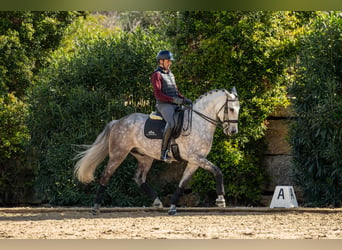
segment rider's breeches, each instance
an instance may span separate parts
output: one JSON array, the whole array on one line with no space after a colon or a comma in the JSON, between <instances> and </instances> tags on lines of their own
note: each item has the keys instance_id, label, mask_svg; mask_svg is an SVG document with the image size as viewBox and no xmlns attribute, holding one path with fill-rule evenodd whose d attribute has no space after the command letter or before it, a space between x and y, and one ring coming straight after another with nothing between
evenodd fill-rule
<instances>
[{"instance_id":1,"label":"rider's breeches","mask_svg":"<svg viewBox=\"0 0 342 250\"><path fill-rule=\"evenodd\" d=\"M173 129L175 125L174 116L175 110L178 106L174 104L166 103L161 103L156 105L157 110L159 111L166 122L168 123L170 128Z\"/></svg>"}]
</instances>

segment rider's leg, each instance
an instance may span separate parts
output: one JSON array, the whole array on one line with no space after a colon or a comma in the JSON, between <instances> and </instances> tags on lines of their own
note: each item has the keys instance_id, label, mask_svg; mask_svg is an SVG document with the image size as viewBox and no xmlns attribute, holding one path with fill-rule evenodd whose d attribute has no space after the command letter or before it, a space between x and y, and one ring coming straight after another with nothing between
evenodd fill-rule
<instances>
[{"instance_id":1,"label":"rider's leg","mask_svg":"<svg viewBox=\"0 0 342 250\"><path fill-rule=\"evenodd\" d=\"M161 103L163 104L157 104L157 108L166 122L166 125L164 129L162 142L161 149L161 155L160 159L164 161L169 161L170 157L168 156L170 139L171 139L171 134L174 127L175 126L174 115L177 105L165 103Z\"/></svg>"},{"instance_id":2,"label":"rider's leg","mask_svg":"<svg viewBox=\"0 0 342 250\"><path fill-rule=\"evenodd\" d=\"M161 155L160 160L166 161L170 161L171 159L168 154L169 150L169 144L171 136L172 129L169 123L167 122L165 127L164 129L162 142L161 151Z\"/></svg>"}]
</instances>

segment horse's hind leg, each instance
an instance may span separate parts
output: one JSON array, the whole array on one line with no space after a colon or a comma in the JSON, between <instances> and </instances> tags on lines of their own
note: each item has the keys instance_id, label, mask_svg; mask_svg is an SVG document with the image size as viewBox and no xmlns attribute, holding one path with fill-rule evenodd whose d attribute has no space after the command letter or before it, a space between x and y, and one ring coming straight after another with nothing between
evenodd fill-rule
<instances>
[{"instance_id":1,"label":"horse's hind leg","mask_svg":"<svg viewBox=\"0 0 342 250\"><path fill-rule=\"evenodd\" d=\"M136 172L134 180L145 193L150 197L153 202L153 206L156 207L162 208L164 206L163 205L158 196L158 195L146 181L147 175L151 167L153 162L153 158L137 153L133 152L130 153L138 160L138 168Z\"/></svg>"},{"instance_id":2,"label":"horse's hind leg","mask_svg":"<svg viewBox=\"0 0 342 250\"><path fill-rule=\"evenodd\" d=\"M195 172L198 168L198 166L193 164L189 164L188 162L188 164L185 170L184 170L182 178L177 189L173 195L171 199L171 203L170 208L168 212L169 215L175 215L176 213L176 206L180 198L183 194L184 189L191 178Z\"/></svg>"},{"instance_id":3,"label":"horse's hind leg","mask_svg":"<svg viewBox=\"0 0 342 250\"><path fill-rule=\"evenodd\" d=\"M109 160L105 169L103 172L99 183L99 187L94 201L94 205L91 211L94 215L98 213L99 213L99 211L104 192L105 192L106 188L111 176L113 175L115 171L120 165L126 157L128 154L128 152L125 153L125 152L118 150L114 153L110 153L109 158Z\"/></svg>"}]
</instances>

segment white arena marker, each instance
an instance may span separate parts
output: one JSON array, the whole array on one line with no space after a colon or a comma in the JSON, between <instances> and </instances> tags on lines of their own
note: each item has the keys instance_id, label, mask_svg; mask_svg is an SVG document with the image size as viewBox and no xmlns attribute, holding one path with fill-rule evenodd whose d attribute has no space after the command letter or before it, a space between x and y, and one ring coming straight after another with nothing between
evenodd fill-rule
<instances>
[{"instance_id":1,"label":"white arena marker","mask_svg":"<svg viewBox=\"0 0 342 250\"><path fill-rule=\"evenodd\" d=\"M298 207L298 205L293 186L276 186L273 196L270 206L270 208L291 208Z\"/></svg>"}]
</instances>

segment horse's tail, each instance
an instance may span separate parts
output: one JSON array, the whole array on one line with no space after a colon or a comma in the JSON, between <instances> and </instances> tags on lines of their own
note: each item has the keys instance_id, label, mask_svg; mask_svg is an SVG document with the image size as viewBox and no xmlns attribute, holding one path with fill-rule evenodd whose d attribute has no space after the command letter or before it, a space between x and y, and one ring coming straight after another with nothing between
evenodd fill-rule
<instances>
[{"instance_id":1,"label":"horse's tail","mask_svg":"<svg viewBox=\"0 0 342 250\"><path fill-rule=\"evenodd\" d=\"M74 169L74 173L78 180L83 183L90 183L94 178L94 173L97 167L105 158L108 154L108 142L111 129L116 120L114 120L107 124L104 130L100 133L95 141L92 145L86 145L86 150L77 154L75 159L79 159L75 165Z\"/></svg>"}]
</instances>

